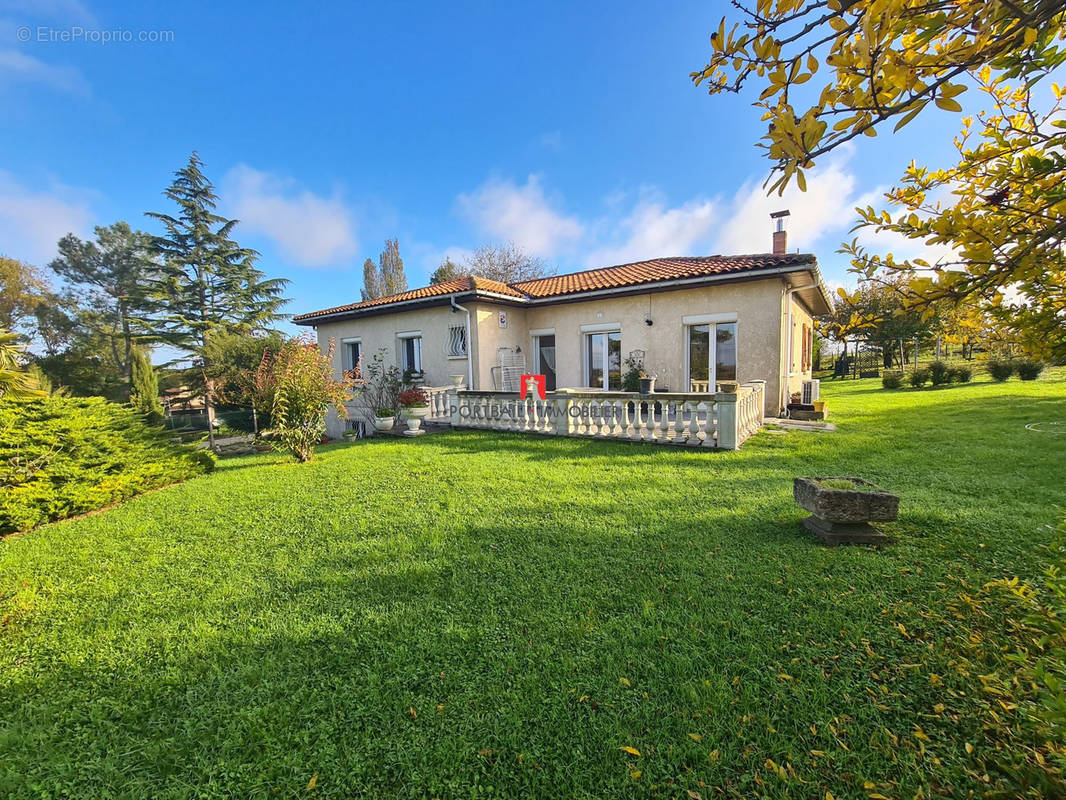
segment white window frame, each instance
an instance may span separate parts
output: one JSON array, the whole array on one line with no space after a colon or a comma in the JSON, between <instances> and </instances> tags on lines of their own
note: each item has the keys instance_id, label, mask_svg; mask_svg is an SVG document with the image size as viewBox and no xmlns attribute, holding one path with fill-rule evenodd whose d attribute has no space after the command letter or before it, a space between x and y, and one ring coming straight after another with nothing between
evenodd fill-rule
<instances>
[{"instance_id":1,"label":"white window frame","mask_svg":"<svg viewBox=\"0 0 1066 800\"><path fill-rule=\"evenodd\" d=\"M465 324L448 325L448 333L444 348L446 358L453 360L463 359L464 360L468 357L469 349L469 343L467 340L467 333ZM456 334L461 337L462 347L461 352L453 346L456 342L458 338Z\"/></svg>"},{"instance_id":2,"label":"white window frame","mask_svg":"<svg viewBox=\"0 0 1066 800\"><path fill-rule=\"evenodd\" d=\"M341 370L342 374L355 369L358 367L358 361L354 364L349 364L349 350L348 345L355 344L359 345L359 355L361 361L362 353L362 341L361 337L348 337L341 339L341 351L340 356Z\"/></svg>"},{"instance_id":3,"label":"white window frame","mask_svg":"<svg viewBox=\"0 0 1066 800\"><path fill-rule=\"evenodd\" d=\"M606 323L608 324L581 325L581 343L583 366L583 374L582 378L584 386L601 391L609 391L608 386L591 387L590 380L591 365L589 359L589 337L594 334L601 334L617 333L621 336L621 325L616 323ZM605 335L604 342L604 383L609 385L609 377L607 344L608 340Z\"/></svg>"},{"instance_id":4,"label":"white window frame","mask_svg":"<svg viewBox=\"0 0 1066 800\"><path fill-rule=\"evenodd\" d=\"M533 329L529 331L532 344L531 348L533 355L533 369L540 370L540 338L546 336L556 337L555 328L545 328L543 329ZM556 366L555 368L556 382L558 381L558 339L556 339Z\"/></svg>"},{"instance_id":5,"label":"white window frame","mask_svg":"<svg viewBox=\"0 0 1066 800\"><path fill-rule=\"evenodd\" d=\"M717 365L717 333L716 328L718 323L731 323L737 325L734 339L736 352L738 379L740 367L739 362L740 351L739 347L740 327L736 313L723 314L683 316L684 382L685 392L690 391L691 385L691 346L690 342L691 328L700 325L707 325L709 329L709 339L708 390L713 393L716 389L717 379L716 371Z\"/></svg>"},{"instance_id":6,"label":"white window frame","mask_svg":"<svg viewBox=\"0 0 1066 800\"><path fill-rule=\"evenodd\" d=\"M399 365L403 373L410 371L416 373L424 373L421 355L422 333L419 329L418 331L410 331L400 332L396 334L396 338L401 340L399 351ZM414 366L409 366L404 363L406 359L406 340L417 339L419 340L414 353L417 364Z\"/></svg>"}]
</instances>

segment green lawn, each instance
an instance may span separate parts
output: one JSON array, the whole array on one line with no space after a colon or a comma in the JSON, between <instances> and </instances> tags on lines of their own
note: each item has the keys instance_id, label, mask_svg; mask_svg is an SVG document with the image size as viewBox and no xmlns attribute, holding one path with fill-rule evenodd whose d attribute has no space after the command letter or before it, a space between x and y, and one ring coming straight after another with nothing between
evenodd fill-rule
<instances>
[{"instance_id":1,"label":"green lawn","mask_svg":"<svg viewBox=\"0 0 1066 800\"><path fill-rule=\"evenodd\" d=\"M960 651L1009 642L1009 609L980 596L983 583L1012 576L1039 581L1066 499L1066 435L1025 430L1030 421L1066 421L1066 371L1036 381L885 392L875 380L825 386L838 433L760 433L736 453L698 452L656 446L464 432L324 447L311 465L295 465L272 455L224 462L216 473L136 499L117 509L0 541L0 797L713 797L964 797L971 788L1009 791L1016 778L999 770L996 749L1034 744L1012 738L1010 702L999 712L1005 730L989 729L988 700ZM790 493L793 475L860 475L902 495L901 516L889 548L823 548L804 531Z\"/></svg>"}]
</instances>

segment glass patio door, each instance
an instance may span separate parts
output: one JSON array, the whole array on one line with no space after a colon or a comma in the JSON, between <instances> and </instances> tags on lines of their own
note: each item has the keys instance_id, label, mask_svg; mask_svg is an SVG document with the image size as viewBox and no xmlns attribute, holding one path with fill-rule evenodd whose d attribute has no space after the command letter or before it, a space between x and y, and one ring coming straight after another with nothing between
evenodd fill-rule
<instances>
[{"instance_id":1,"label":"glass patio door","mask_svg":"<svg viewBox=\"0 0 1066 800\"><path fill-rule=\"evenodd\" d=\"M718 381L729 380L736 381L737 370L736 322L723 322L688 326L687 348L688 378L688 392L714 392Z\"/></svg>"},{"instance_id":2,"label":"glass patio door","mask_svg":"<svg viewBox=\"0 0 1066 800\"><path fill-rule=\"evenodd\" d=\"M594 333L586 335L586 352L587 384L590 388L617 391L621 389L621 335L619 331L602 333Z\"/></svg>"},{"instance_id":3,"label":"glass patio door","mask_svg":"<svg viewBox=\"0 0 1066 800\"><path fill-rule=\"evenodd\" d=\"M549 392L556 390L556 359L555 336L551 334L545 334L534 337L534 373L545 375L545 390Z\"/></svg>"}]
</instances>

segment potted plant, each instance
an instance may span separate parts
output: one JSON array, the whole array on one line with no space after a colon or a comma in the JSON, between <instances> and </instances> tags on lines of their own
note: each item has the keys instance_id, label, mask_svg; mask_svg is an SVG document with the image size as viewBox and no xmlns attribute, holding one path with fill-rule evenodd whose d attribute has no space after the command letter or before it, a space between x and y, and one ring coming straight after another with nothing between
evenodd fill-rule
<instances>
[{"instance_id":1,"label":"potted plant","mask_svg":"<svg viewBox=\"0 0 1066 800\"><path fill-rule=\"evenodd\" d=\"M880 544L890 540L869 522L892 521L898 517L899 499L897 495L883 490L868 481L854 477L796 477L794 481L794 498L797 504L812 514L804 522L804 526L827 544L856 543Z\"/></svg>"},{"instance_id":2,"label":"potted plant","mask_svg":"<svg viewBox=\"0 0 1066 800\"><path fill-rule=\"evenodd\" d=\"M423 389L417 387L413 387L400 393L399 399L408 428L404 435L417 435L425 432L419 429L423 419L429 412L428 397Z\"/></svg>"},{"instance_id":3,"label":"potted plant","mask_svg":"<svg viewBox=\"0 0 1066 800\"><path fill-rule=\"evenodd\" d=\"M377 408L375 411L375 428L379 431L387 431L393 428L395 420L395 411L391 408Z\"/></svg>"},{"instance_id":4,"label":"potted plant","mask_svg":"<svg viewBox=\"0 0 1066 800\"><path fill-rule=\"evenodd\" d=\"M638 373L639 389L640 394L645 395L652 394L654 391L656 376L650 376L641 368Z\"/></svg>"}]
</instances>

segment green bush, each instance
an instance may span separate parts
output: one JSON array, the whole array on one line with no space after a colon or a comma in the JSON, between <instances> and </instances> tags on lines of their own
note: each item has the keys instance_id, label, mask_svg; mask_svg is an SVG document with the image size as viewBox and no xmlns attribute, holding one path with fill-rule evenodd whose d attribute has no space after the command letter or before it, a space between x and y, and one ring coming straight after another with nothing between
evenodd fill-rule
<instances>
[{"instance_id":1,"label":"green bush","mask_svg":"<svg viewBox=\"0 0 1066 800\"><path fill-rule=\"evenodd\" d=\"M1040 361L1025 360L1017 363L1016 368L1017 373L1020 379L1024 381L1029 381L1037 379L1045 367Z\"/></svg>"},{"instance_id":2,"label":"green bush","mask_svg":"<svg viewBox=\"0 0 1066 800\"><path fill-rule=\"evenodd\" d=\"M100 398L75 398L56 396L24 402L0 401L0 535L17 531L24 531L41 524L112 505L147 490L173 483L210 470L214 462L210 454L171 443L165 430L146 424L139 413L129 407L110 403Z\"/></svg>"},{"instance_id":3,"label":"green bush","mask_svg":"<svg viewBox=\"0 0 1066 800\"><path fill-rule=\"evenodd\" d=\"M928 370L923 369L912 372L909 377L909 382L912 387L919 388L929 381L930 377L930 374Z\"/></svg>"},{"instance_id":4,"label":"green bush","mask_svg":"<svg viewBox=\"0 0 1066 800\"><path fill-rule=\"evenodd\" d=\"M986 363L986 368L991 377L995 380L1000 382L1008 380L1011 375L1014 371L1014 364L1006 360L991 359Z\"/></svg>"},{"instance_id":5,"label":"green bush","mask_svg":"<svg viewBox=\"0 0 1066 800\"><path fill-rule=\"evenodd\" d=\"M931 383L935 386L942 385L950 382L951 369L944 361L935 361L929 366L928 371Z\"/></svg>"},{"instance_id":6,"label":"green bush","mask_svg":"<svg viewBox=\"0 0 1066 800\"><path fill-rule=\"evenodd\" d=\"M902 385L902 375L898 373L889 373L887 372L883 374L882 379L883 388L888 389L899 389Z\"/></svg>"},{"instance_id":7,"label":"green bush","mask_svg":"<svg viewBox=\"0 0 1066 800\"><path fill-rule=\"evenodd\" d=\"M971 381L973 376L972 368L965 366L952 369L949 376L950 381L957 383L967 383Z\"/></svg>"}]
</instances>

